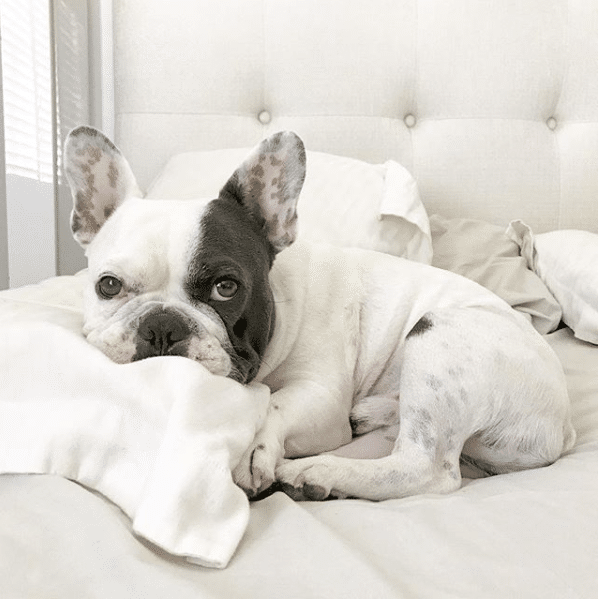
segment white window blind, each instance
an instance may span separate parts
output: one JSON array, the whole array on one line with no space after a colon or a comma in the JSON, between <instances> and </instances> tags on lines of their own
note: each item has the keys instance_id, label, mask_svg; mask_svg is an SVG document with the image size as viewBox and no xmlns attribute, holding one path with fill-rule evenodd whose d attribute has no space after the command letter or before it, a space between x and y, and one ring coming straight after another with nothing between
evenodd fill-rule
<instances>
[{"instance_id":1,"label":"white window blind","mask_svg":"<svg viewBox=\"0 0 598 599\"><path fill-rule=\"evenodd\" d=\"M2 62L5 142L5 161L7 174L17 175L45 182L53 182L53 137L52 116L53 112L52 89L52 62L50 42L50 20L48 0L1 0Z\"/></svg>"},{"instance_id":2,"label":"white window blind","mask_svg":"<svg viewBox=\"0 0 598 599\"><path fill-rule=\"evenodd\" d=\"M62 149L67 132L79 123L103 127L103 92L112 89L110 64L102 65L100 59L111 46L111 0L0 0L0 42L1 68L0 89L0 201L0 288L8 283L12 287L33 283L57 274L72 274L86 265L81 248L72 240L69 224L69 215L72 205L70 192L62 174ZM106 86L102 76L104 67L107 71Z\"/></svg>"},{"instance_id":3,"label":"white window blind","mask_svg":"<svg viewBox=\"0 0 598 599\"><path fill-rule=\"evenodd\" d=\"M53 75L49 0L0 0L0 19L2 51L2 78L5 163L8 260L8 283L12 287L33 283L57 274L55 198L54 179Z\"/></svg>"}]
</instances>

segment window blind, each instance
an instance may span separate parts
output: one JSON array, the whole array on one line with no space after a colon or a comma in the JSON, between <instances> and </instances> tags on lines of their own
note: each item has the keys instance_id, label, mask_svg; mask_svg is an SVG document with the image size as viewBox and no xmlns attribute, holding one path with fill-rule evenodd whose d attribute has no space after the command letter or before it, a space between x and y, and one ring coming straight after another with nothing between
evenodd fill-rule
<instances>
[{"instance_id":1,"label":"window blind","mask_svg":"<svg viewBox=\"0 0 598 599\"><path fill-rule=\"evenodd\" d=\"M85 266L84 254L72 239L68 222L72 201L62 171L62 149L67 132L76 125L88 123L102 126L93 116L102 108L94 105L90 91L97 79L99 49L90 45L90 37L98 44L111 45L111 36L104 39L100 24L101 9L111 16L111 0L0 0L0 54L1 58L0 105L3 117L0 121L0 165L2 176L0 182L0 288L8 282L11 287L32 283L57 274L71 274ZM100 84L94 98L102 95Z\"/></svg>"},{"instance_id":2,"label":"window blind","mask_svg":"<svg viewBox=\"0 0 598 599\"><path fill-rule=\"evenodd\" d=\"M2 63L4 114L4 134L6 173L51 183L53 179L52 74L52 63L50 43L50 25L49 5L47 0L1 0Z\"/></svg>"}]
</instances>

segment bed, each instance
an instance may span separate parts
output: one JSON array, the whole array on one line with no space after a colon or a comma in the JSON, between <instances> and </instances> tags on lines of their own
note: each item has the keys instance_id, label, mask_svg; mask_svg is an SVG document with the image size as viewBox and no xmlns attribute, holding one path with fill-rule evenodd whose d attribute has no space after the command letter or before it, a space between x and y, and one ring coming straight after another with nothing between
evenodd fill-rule
<instances>
[{"instance_id":1,"label":"bed","mask_svg":"<svg viewBox=\"0 0 598 599\"><path fill-rule=\"evenodd\" d=\"M209 375L185 358L154 358L129 365L115 365L85 342L81 333L84 272L0 293L0 596L4 598L329 597L494 597L591 598L598 585L598 156L598 6L590 0L473 1L245 0L120 0L114 3L115 137L147 197L187 198L214 195L246 151L274 131L294 129L308 149L308 177L300 202L301 235L314 240L371 248L451 270L482 283L527 316L561 359L567 379L577 437L576 446L550 467L491 477L465 471L463 488L449 495L426 495L377 503L351 499L320 502L294 501L279 491L251 504L231 481L230 470L260 424L269 397L260 384L245 388ZM376 457L391 450L390 431L380 429L336 450L338 454ZM227 397L227 412L213 409L218 397ZM184 427L189 417L202 424L192 431Z\"/></svg>"}]
</instances>

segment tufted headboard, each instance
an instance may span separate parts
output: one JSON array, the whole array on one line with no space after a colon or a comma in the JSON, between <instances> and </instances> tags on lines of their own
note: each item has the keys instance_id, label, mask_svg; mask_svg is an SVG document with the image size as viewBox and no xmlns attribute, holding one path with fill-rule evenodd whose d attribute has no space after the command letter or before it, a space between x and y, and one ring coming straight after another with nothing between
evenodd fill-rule
<instances>
[{"instance_id":1,"label":"tufted headboard","mask_svg":"<svg viewBox=\"0 0 598 599\"><path fill-rule=\"evenodd\" d=\"M114 1L116 140L130 161L142 187L146 187L171 154L183 151L250 146L277 129L295 129L310 149L381 162L393 157L414 173L428 213L479 218L502 225L517 217L525 220L538 232L560 228L584 228L598 232L598 2L592 0L287 0L118 0Z\"/></svg>"}]
</instances>

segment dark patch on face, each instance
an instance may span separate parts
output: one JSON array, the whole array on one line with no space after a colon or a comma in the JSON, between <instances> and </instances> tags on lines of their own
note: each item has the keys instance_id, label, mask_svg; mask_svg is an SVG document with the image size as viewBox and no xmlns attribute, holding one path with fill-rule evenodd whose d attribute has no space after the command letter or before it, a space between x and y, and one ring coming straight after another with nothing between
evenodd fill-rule
<instances>
[{"instance_id":1,"label":"dark patch on face","mask_svg":"<svg viewBox=\"0 0 598 599\"><path fill-rule=\"evenodd\" d=\"M423 315L416 323L406 336L409 338L412 336L418 336L433 328L433 322L430 313Z\"/></svg>"},{"instance_id":2,"label":"dark patch on face","mask_svg":"<svg viewBox=\"0 0 598 599\"><path fill-rule=\"evenodd\" d=\"M274 302L269 283L269 273L274 256L267 241L260 231L259 226L243 206L236 201L225 196L211 202L198 225L201 231L199 247L191 258L184 287L192 302L208 304L218 315L225 326L231 345L229 352L235 369L231 376L242 382L249 382L255 378L265 351L274 329ZM238 292L229 301L217 301L210 298L211 290L216 280L223 277L232 278L238 285Z\"/></svg>"}]
</instances>

